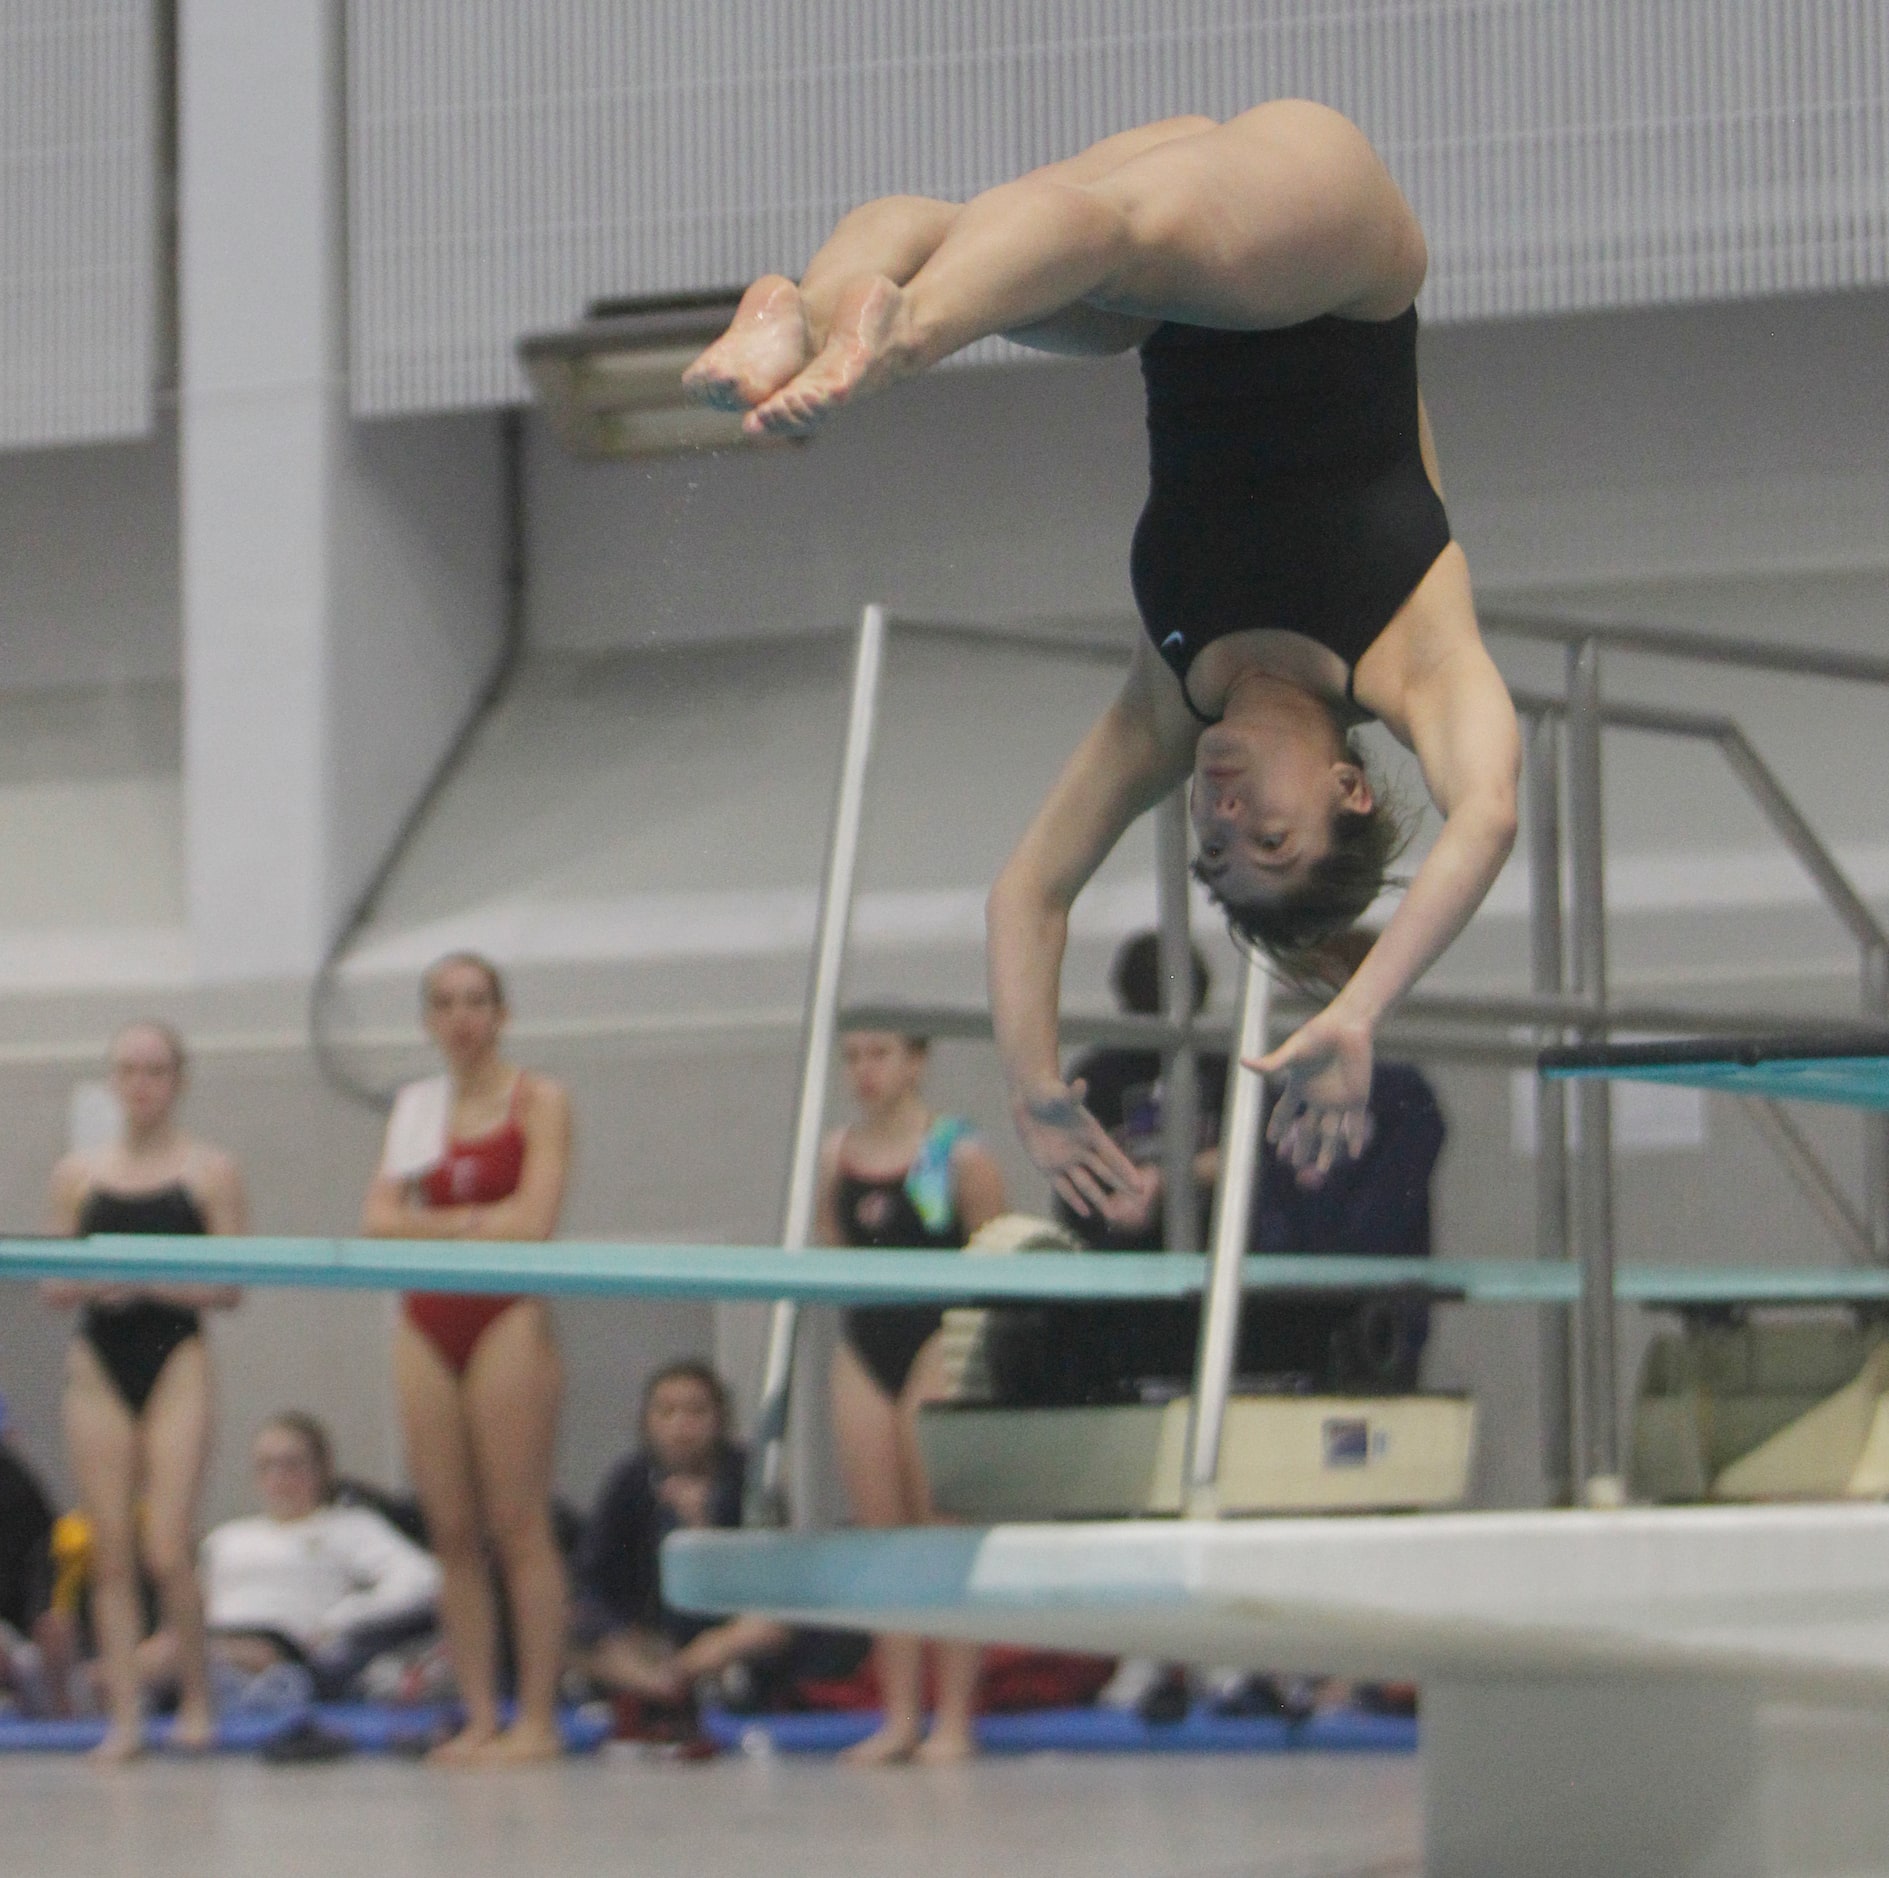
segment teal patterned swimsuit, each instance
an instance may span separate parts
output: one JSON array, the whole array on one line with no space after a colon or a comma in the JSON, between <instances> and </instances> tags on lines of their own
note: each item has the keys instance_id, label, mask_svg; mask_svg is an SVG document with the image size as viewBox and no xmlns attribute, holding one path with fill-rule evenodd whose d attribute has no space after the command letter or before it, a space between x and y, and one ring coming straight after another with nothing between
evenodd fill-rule
<instances>
[{"instance_id":1,"label":"teal patterned swimsuit","mask_svg":"<svg viewBox=\"0 0 1889 1878\"><path fill-rule=\"evenodd\" d=\"M966 1236L957 1208L951 1158L960 1145L974 1136L970 1124L960 1117L943 1116L930 1126L909 1169L903 1174L869 1180L840 1169L836 1191L836 1210L844 1244L861 1248L951 1250L962 1248ZM920 1349L942 1324L942 1311L935 1306L896 1306L855 1307L843 1315L844 1336L883 1392L896 1399L901 1394Z\"/></svg>"}]
</instances>

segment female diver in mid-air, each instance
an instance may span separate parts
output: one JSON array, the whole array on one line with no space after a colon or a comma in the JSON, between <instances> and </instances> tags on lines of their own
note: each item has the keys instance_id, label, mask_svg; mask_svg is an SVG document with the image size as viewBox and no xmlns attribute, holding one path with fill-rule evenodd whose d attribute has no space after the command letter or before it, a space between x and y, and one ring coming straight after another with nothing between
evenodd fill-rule
<instances>
[{"instance_id":1,"label":"female diver in mid-air","mask_svg":"<svg viewBox=\"0 0 1889 1878\"><path fill-rule=\"evenodd\" d=\"M746 413L753 435L806 435L844 406L997 332L1048 350L1101 353L1140 348L1147 393L1152 487L1134 538L1131 573L1145 628L1123 691L1077 749L992 890L987 921L991 1008L1019 1129L1034 1160L1077 1211L1136 1212L1142 1178L1061 1077L1056 1046L1059 981L1071 902L1130 823L1189 775L1199 872L1239 934L1299 970L1373 902L1400 843L1399 821L1352 744L1350 727L1373 716L1414 751L1444 824L1381 936L1336 998L1258 1066L1285 1079L1270 1133L1293 1164L1317 1170L1363 1145L1376 1022L1453 940L1489 889L1513 843L1519 736L1513 705L1477 631L1466 560L1451 539L1416 377L1414 300L1427 268L1424 238L1410 207L1360 131L1332 110L1278 100L1230 119L1179 118L1124 133L960 205L904 196L867 203L844 218L798 283L770 275L751 285L730 327L686 375L695 396Z\"/></svg>"}]
</instances>

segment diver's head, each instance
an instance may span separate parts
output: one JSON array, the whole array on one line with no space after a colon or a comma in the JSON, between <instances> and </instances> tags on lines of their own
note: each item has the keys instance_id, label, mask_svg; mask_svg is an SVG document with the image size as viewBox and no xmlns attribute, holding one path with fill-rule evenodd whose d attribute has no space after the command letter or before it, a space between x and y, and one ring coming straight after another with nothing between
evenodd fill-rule
<instances>
[{"instance_id":1,"label":"diver's head","mask_svg":"<svg viewBox=\"0 0 1889 1878\"><path fill-rule=\"evenodd\" d=\"M1203 732L1197 744L1190 805L1198 846L1195 872L1223 908L1234 933L1294 973L1323 940L1355 923L1377 898L1405 838L1403 816L1372 774L1362 750L1327 705L1301 687L1272 683L1242 699L1243 709Z\"/></svg>"}]
</instances>

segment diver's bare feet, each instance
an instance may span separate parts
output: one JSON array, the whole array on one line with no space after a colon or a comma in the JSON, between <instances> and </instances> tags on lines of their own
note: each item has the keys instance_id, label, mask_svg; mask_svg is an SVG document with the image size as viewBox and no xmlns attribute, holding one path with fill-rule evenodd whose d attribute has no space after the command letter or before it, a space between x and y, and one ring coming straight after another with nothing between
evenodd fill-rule
<instances>
[{"instance_id":1,"label":"diver's bare feet","mask_svg":"<svg viewBox=\"0 0 1889 1878\"><path fill-rule=\"evenodd\" d=\"M477 1752L476 1758L481 1765L523 1765L560 1758L564 1752L564 1744L555 1726L515 1725L500 1733Z\"/></svg>"},{"instance_id":2,"label":"diver's bare feet","mask_svg":"<svg viewBox=\"0 0 1889 1878\"><path fill-rule=\"evenodd\" d=\"M942 1766L959 1764L975 1758L980 1752L974 1735L967 1730L934 1728L922 1744L917 1747L913 1756L917 1763L928 1766Z\"/></svg>"},{"instance_id":3,"label":"diver's bare feet","mask_svg":"<svg viewBox=\"0 0 1889 1878\"><path fill-rule=\"evenodd\" d=\"M144 1751L143 1729L141 1723L111 1725L102 1739L86 1757L92 1764L102 1766L122 1765L140 1757Z\"/></svg>"},{"instance_id":4,"label":"diver's bare feet","mask_svg":"<svg viewBox=\"0 0 1889 1878\"><path fill-rule=\"evenodd\" d=\"M179 1706L172 1723L167 1744L172 1751L190 1754L201 1754L210 1751L216 1743L216 1720L213 1710L206 1704L185 1703Z\"/></svg>"},{"instance_id":5,"label":"diver's bare feet","mask_svg":"<svg viewBox=\"0 0 1889 1878\"><path fill-rule=\"evenodd\" d=\"M498 1736L496 1724L469 1724L431 1749L425 1756L426 1764L447 1768L471 1766L483 1760Z\"/></svg>"},{"instance_id":6,"label":"diver's bare feet","mask_svg":"<svg viewBox=\"0 0 1889 1878\"><path fill-rule=\"evenodd\" d=\"M749 411L787 383L812 359L813 347L806 312L796 283L780 275L765 275L748 287L726 332L692 363L682 377L686 390L696 401L727 411Z\"/></svg>"},{"instance_id":7,"label":"diver's bare feet","mask_svg":"<svg viewBox=\"0 0 1889 1878\"><path fill-rule=\"evenodd\" d=\"M918 1750L920 1737L916 1728L886 1726L844 1751L838 1758L844 1764L859 1767L882 1767L902 1764L910 1761Z\"/></svg>"},{"instance_id":8,"label":"diver's bare feet","mask_svg":"<svg viewBox=\"0 0 1889 1878\"><path fill-rule=\"evenodd\" d=\"M878 277L852 284L838 300L824 345L802 370L749 412L742 429L754 436L805 436L813 431L845 403L895 381L907 373L909 306L904 292L888 278Z\"/></svg>"}]
</instances>

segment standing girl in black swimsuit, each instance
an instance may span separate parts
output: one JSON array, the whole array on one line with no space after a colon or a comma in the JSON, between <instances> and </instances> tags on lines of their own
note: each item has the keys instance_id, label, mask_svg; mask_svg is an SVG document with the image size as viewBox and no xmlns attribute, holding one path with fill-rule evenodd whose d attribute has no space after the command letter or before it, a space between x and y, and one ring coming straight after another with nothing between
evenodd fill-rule
<instances>
[{"instance_id":1,"label":"standing girl in black swimsuit","mask_svg":"<svg viewBox=\"0 0 1889 1878\"><path fill-rule=\"evenodd\" d=\"M816 1223L822 1244L857 1247L960 1249L979 1227L1005 1210L1003 1174L963 1121L931 1114L921 1089L928 1050L924 1041L889 1033L855 1031L842 1040L843 1060L861 1119L824 1143ZM943 1390L938 1341L943 1313L935 1307L888 1306L849 1310L831 1371L831 1400L841 1467L857 1521L868 1528L925 1524L934 1519L916 1440L915 1411ZM881 1764L915 1758L939 1762L962 1759L975 1752L973 1717L979 1654L973 1646L942 1645L937 1648L937 1706L931 1733L923 1735L923 1644L914 1637L883 1637L876 1653L885 1711L881 1730L848 1752L854 1762Z\"/></svg>"},{"instance_id":2,"label":"standing girl in black swimsuit","mask_svg":"<svg viewBox=\"0 0 1889 1878\"><path fill-rule=\"evenodd\" d=\"M729 331L692 366L688 380L704 400L746 410L753 434L806 434L848 401L923 370L977 338L999 332L1048 350L1101 353L1141 348L1148 398L1152 480L1131 567L1146 630L1123 692L1078 749L993 889L988 912L989 994L1018 1126L1032 1157L1077 1212L1134 1217L1143 1179L1060 1077L1055 1033L1069 906L1132 820L1190 777L1200 872L1238 932L1291 965L1364 913L1399 845L1399 823L1349 739L1350 726L1372 716L1414 751L1445 824L1380 938L1337 998L1259 1066L1285 1076L1270 1130L1288 1161L1320 1168L1363 1144L1376 1023L1456 936L1491 886L1514 841L1520 738L1511 701L1477 633L1466 562L1450 538L1416 374L1414 301L1428 263L1421 228L1391 177L1356 127L1317 104L1276 100L1226 122L1183 117L1124 133L961 205L903 196L867 204L844 219L798 283L770 275L752 285Z\"/></svg>"},{"instance_id":3,"label":"standing girl in black swimsuit","mask_svg":"<svg viewBox=\"0 0 1889 1878\"><path fill-rule=\"evenodd\" d=\"M141 1687L136 1655L144 1630L138 1559L156 1586L164 1628L177 1639L179 1700L171 1741L184 1748L207 1748L214 1736L201 1603L195 1569L197 1507L211 1434L211 1373L200 1312L235 1306L239 1289L220 1285L143 1287L52 1280L41 1287L47 1304L83 1313L69 1353L63 1415L70 1461L93 1537L92 1606L109 1709L109 1727L96 1754L109 1762L133 1758L143 1746ZM120 1140L101 1150L68 1154L53 1171L49 1205L50 1229L61 1234L239 1234L247 1231L247 1208L240 1173L231 1157L187 1135L175 1123L184 1080L184 1049L175 1033L156 1023L137 1023L120 1032L111 1048L110 1079L123 1122Z\"/></svg>"}]
</instances>

